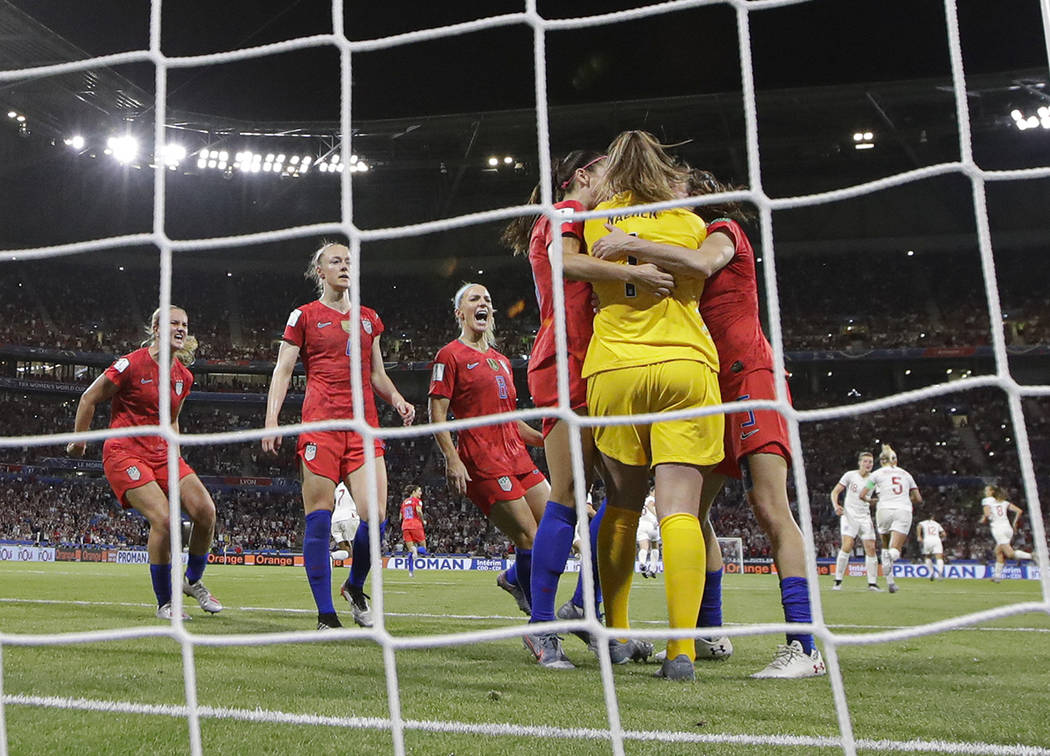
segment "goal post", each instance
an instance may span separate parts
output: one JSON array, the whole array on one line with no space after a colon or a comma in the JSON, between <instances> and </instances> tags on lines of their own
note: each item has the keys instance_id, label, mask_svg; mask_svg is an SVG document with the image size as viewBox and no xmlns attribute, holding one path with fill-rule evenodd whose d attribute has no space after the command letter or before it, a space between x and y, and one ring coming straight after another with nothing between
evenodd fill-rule
<instances>
[{"instance_id":1,"label":"goal post","mask_svg":"<svg viewBox=\"0 0 1050 756\"><path fill-rule=\"evenodd\" d=\"M724 565L724 574L743 574L744 570L743 559L743 546L741 537L718 537L718 541L721 552Z\"/></svg>"}]
</instances>

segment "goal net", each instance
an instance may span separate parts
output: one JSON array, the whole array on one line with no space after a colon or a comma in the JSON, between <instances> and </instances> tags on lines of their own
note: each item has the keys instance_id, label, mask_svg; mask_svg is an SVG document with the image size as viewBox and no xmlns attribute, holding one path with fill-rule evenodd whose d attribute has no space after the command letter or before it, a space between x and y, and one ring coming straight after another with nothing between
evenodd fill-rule
<instances>
[{"instance_id":1,"label":"goal net","mask_svg":"<svg viewBox=\"0 0 1050 756\"><path fill-rule=\"evenodd\" d=\"M1050 612L1050 566L1023 405L1025 398L1050 396L1050 386L1021 385L1012 375L1001 327L990 329L996 373L928 387L862 403L803 411L793 409L783 389L785 373L773 212L816 207L947 174L965 177L971 193L990 323L1002 323L986 198L988 182L1049 178L1050 168L985 171L974 158L956 3L946 0L945 41L949 50L960 159L956 162L928 166L861 185L815 195L775 197L765 193L759 147L759 114L755 92L750 24L752 14L797 4L797 0L677 0L594 17L553 19L540 16L533 0L526 0L524 11L372 40L352 41L344 31L344 3L332 2L333 32L259 47L180 57L162 53L161 0L152 0L148 48L66 63L0 71L0 86L41 77L89 72L98 67L145 63L156 67L154 153L162 154L168 110L168 84L171 71L226 64L319 46L339 53L342 143L347 154L352 142L351 63L355 55L462 34L482 33L517 23L533 30L539 176L550 175L551 149L545 44L551 33L615 24L704 5L722 4L736 16L746 138L747 190L702 200L743 199L757 206L778 400L740 402L711 412L775 409L787 418L794 455L791 468L805 543L813 626L767 623L724 629L727 636L812 632L821 643L828 666L838 732L828 734L747 732L741 734L630 730L623 726L620 708L633 698L620 696L607 652L603 652L600 677L608 720L583 729L557 722L524 725L503 721L410 720L404 716L395 651L443 645L465 645L524 634L525 625L459 633L452 636L392 635L385 625L383 570L373 571L374 629L333 631L325 640L372 639L383 649L382 673L390 707L388 717L322 717L307 711L250 710L202 704L198 700L197 658L205 647L307 644L317 641L316 632L266 632L233 636L191 632L178 617L183 602L179 570L172 571L175 622L169 627L134 627L78 633L10 634L0 624L0 652L13 647L105 643L117 638L145 642L160 637L174 641L181 649L185 705L169 706L123 701L15 695L0 690L0 752L6 752L5 713L16 707L55 707L93 712L170 716L186 719L191 754L203 754L202 719L222 719L302 727L316 726L381 729L390 732L393 753L406 754L406 732L511 735L608 742L614 754L625 754L628 742L732 744L741 747L836 748L851 754L863 749L966 753L1043 753L1047 751L967 742L860 740L855 737L838 652L840 648L898 641L1026 612ZM980 613L894 631L860 635L828 627L818 591L811 493L807 487L800 424L834 420L904 405L925 398L981 387L995 387L1007 395L1028 512L1042 574L1040 602L1017 602ZM356 221L350 170L339 175L340 221L294 226L258 234L213 236L204 228L201 238L174 240L168 232L167 171L154 170L153 226L148 232L61 245L4 251L4 261L38 260L147 243L159 251L160 305L163 312L170 306L173 262L180 251L205 250L234 255L239 247L268 240L315 239L323 234L345 234L352 258L352 330L360 326L362 248L365 243L408 238L532 214L537 207L517 206L395 228L362 229ZM159 427L146 429L168 439L172 522L179 519L176 447L254 441L270 434L260 429L207 434L180 434L173 428L169 395L161 391ZM534 420L553 415L576 427L628 420L578 417L569 407L561 266L554 254L560 405L556 410L527 410L505 418ZM366 468L374 470L373 437L389 439L485 424L491 419L455 421L423 428L373 428L358 420L281 426L286 441L305 429L351 429L365 436ZM120 429L45 436L4 435L0 447L40 446L121 436ZM741 538L719 538L725 562L743 571ZM577 440L572 449L580 516L585 516L581 449ZM554 625L559 630L583 627L603 639L611 637L591 612L584 623ZM363 417L361 370L352 370L356 417ZM172 361L168 332L160 329L161 373ZM373 564L380 564L377 512L370 519ZM543 182L542 213L555 220L550 187ZM645 630L640 636L660 640L682 634L665 629ZM172 530L172 564L180 565L181 537ZM647 211L696 203L683 200L644 207ZM663 420L711 413L688 410L661 416ZM361 366L360 343L352 338L352 365ZM506 666L477 672L485 678L506 672ZM368 485L376 491L375 474L370 472ZM591 557L585 540L583 563ZM702 48L702 37L689 43Z\"/></svg>"}]
</instances>

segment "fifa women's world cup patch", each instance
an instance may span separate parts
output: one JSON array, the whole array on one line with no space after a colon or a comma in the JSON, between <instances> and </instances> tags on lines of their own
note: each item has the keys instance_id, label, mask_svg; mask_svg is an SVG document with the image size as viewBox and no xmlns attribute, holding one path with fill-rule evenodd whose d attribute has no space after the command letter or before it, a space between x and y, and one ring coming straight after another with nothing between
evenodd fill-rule
<instances>
[{"instance_id":1,"label":"fifa women's world cup patch","mask_svg":"<svg viewBox=\"0 0 1050 756\"><path fill-rule=\"evenodd\" d=\"M316 444L312 443L308 443L305 447L304 452L304 457L306 461L312 461L315 459L317 450Z\"/></svg>"}]
</instances>

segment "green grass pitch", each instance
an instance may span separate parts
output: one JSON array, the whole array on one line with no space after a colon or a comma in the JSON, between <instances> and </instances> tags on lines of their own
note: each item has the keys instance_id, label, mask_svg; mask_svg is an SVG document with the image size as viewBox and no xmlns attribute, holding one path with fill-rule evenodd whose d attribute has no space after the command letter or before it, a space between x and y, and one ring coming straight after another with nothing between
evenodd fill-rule
<instances>
[{"instance_id":1,"label":"green grass pitch","mask_svg":"<svg viewBox=\"0 0 1050 756\"><path fill-rule=\"evenodd\" d=\"M956 744L1027 745L1035 752L1050 748L1050 618L1038 611L931 636L867 646L840 647L839 655L856 738L866 741L944 741ZM534 664L517 637L395 653L403 718L418 721L563 728L608 728L598 660L573 636L564 641L577 671L544 671ZM699 663L694 685L653 679L654 665L631 664L613 669L624 730L680 732L696 736L773 736L838 737L838 728L829 678L785 681L751 680L748 675L766 665L782 635L737 637L731 661ZM197 646L194 652L200 706L345 718L389 718L382 650L370 639L335 642L256 646ZM181 649L171 638L163 637L41 647L3 645L3 694L124 702L162 707L185 705ZM156 619L145 566L64 563L26 564L0 562L0 632L14 635L164 626ZM182 754L190 749L185 717L75 710L10 703L4 716L10 753ZM1014 603L1040 601L1040 583L902 580L899 594L869 594L862 579L852 578L839 593L821 581L824 615L837 633L868 633L922 624ZM398 570L385 572L387 626L392 635L420 637L519 625L523 620L510 598L495 586L495 572L418 572L414 580ZM311 630L316 620L302 568L211 566L205 580L227 609L211 617L192 605L189 632L215 635ZM202 717L201 734L205 753L392 753L392 738L385 729ZM500 734L497 727L474 733L405 730L408 754L609 754L608 741ZM725 579L725 618L734 627L782 620L775 577L731 575ZM626 740L627 754L836 753L842 749L812 741L800 746L706 742L694 743ZM636 578L631 608L636 628L656 629L665 615L663 581ZM576 578L566 574L559 599L566 599ZM350 614L337 596L337 606L346 623Z\"/></svg>"}]
</instances>

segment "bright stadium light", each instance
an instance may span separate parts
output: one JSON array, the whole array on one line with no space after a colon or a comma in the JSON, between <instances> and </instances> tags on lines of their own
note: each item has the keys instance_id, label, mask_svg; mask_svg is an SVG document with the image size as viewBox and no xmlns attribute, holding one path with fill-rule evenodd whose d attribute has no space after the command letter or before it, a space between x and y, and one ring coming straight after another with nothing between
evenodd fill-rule
<instances>
[{"instance_id":1,"label":"bright stadium light","mask_svg":"<svg viewBox=\"0 0 1050 756\"><path fill-rule=\"evenodd\" d=\"M9 118L14 119L18 115L17 112L13 111L8 111L7 115L8 115Z\"/></svg>"},{"instance_id":2,"label":"bright stadium light","mask_svg":"<svg viewBox=\"0 0 1050 756\"><path fill-rule=\"evenodd\" d=\"M84 137L80 135L75 135L72 137L64 139L64 144L71 147L73 149L78 151L83 149L86 143Z\"/></svg>"},{"instance_id":3,"label":"bright stadium light","mask_svg":"<svg viewBox=\"0 0 1050 756\"><path fill-rule=\"evenodd\" d=\"M339 153L334 153L330 158L330 163L334 165L339 163L341 158ZM356 162L355 157L357 156L351 156L351 163Z\"/></svg>"},{"instance_id":4,"label":"bright stadium light","mask_svg":"<svg viewBox=\"0 0 1050 756\"><path fill-rule=\"evenodd\" d=\"M174 143L170 143L165 145L162 152L164 161L167 166L174 168L185 159L187 155L187 151L185 147L179 144Z\"/></svg>"},{"instance_id":5,"label":"bright stadium light","mask_svg":"<svg viewBox=\"0 0 1050 756\"><path fill-rule=\"evenodd\" d=\"M358 161L357 166L357 172L368 172L370 169L368 165L363 161Z\"/></svg>"},{"instance_id":6,"label":"bright stadium light","mask_svg":"<svg viewBox=\"0 0 1050 756\"><path fill-rule=\"evenodd\" d=\"M498 158L497 158L493 156L488 159L488 164L490 167L494 167L498 166Z\"/></svg>"},{"instance_id":7,"label":"bright stadium light","mask_svg":"<svg viewBox=\"0 0 1050 756\"><path fill-rule=\"evenodd\" d=\"M503 159L503 163L508 165L513 163L514 161L513 157L509 156L505 156Z\"/></svg>"},{"instance_id":8,"label":"bright stadium light","mask_svg":"<svg viewBox=\"0 0 1050 756\"><path fill-rule=\"evenodd\" d=\"M127 164L133 161L138 154L139 145L136 139L128 134L120 137L110 137L107 141L107 148L110 154L121 164Z\"/></svg>"},{"instance_id":9,"label":"bright stadium light","mask_svg":"<svg viewBox=\"0 0 1050 756\"><path fill-rule=\"evenodd\" d=\"M853 135L854 147L858 150L874 149L874 134L870 131L864 131L862 132L854 132Z\"/></svg>"}]
</instances>

